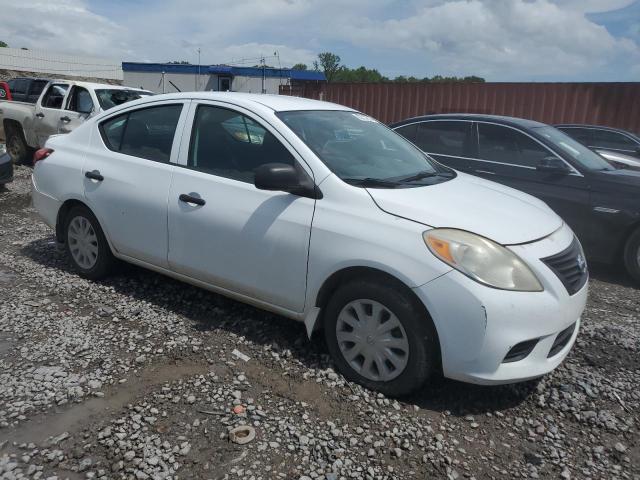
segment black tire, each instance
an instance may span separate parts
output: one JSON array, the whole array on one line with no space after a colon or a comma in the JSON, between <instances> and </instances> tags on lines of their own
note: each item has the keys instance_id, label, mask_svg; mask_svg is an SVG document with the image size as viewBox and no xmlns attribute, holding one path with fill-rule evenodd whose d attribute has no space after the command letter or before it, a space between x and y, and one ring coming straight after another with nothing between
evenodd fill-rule
<instances>
[{"instance_id":1,"label":"black tire","mask_svg":"<svg viewBox=\"0 0 640 480\"><path fill-rule=\"evenodd\" d=\"M405 396L423 387L432 374L439 359L439 351L436 331L432 321L423 305L409 292L403 286L369 280L356 280L341 286L330 298L324 314L325 337L329 351L339 371L349 380L392 397ZM406 333L409 346L408 362L400 374L389 381L377 381L364 377L350 365L344 357L338 344L336 329L339 314L346 305L357 299L373 300L383 305L398 318Z\"/></svg>"},{"instance_id":2,"label":"black tire","mask_svg":"<svg viewBox=\"0 0 640 480\"><path fill-rule=\"evenodd\" d=\"M15 164L32 164L34 150L27 145L22 129L13 125L12 124L7 133L7 146L6 144L7 151Z\"/></svg>"},{"instance_id":3,"label":"black tire","mask_svg":"<svg viewBox=\"0 0 640 480\"><path fill-rule=\"evenodd\" d=\"M640 229L637 229L628 239L625 247L623 260L625 268L631 277L638 283L640 283Z\"/></svg>"},{"instance_id":4,"label":"black tire","mask_svg":"<svg viewBox=\"0 0 640 480\"><path fill-rule=\"evenodd\" d=\"M69 258L75 270L83 277L92 280L97 280L103 278L113 271L115 260L105 236L97 219L89 209L83 206L74 206L67 214L64 220L64 229L65 247ZM69 237L69 227L71 223L77 217L82 217L88 221L93 229L97 238L97 245L98 253L94 263L90 268L86 268L79 264L72 254Z\"/></svg>"}]
</instances>

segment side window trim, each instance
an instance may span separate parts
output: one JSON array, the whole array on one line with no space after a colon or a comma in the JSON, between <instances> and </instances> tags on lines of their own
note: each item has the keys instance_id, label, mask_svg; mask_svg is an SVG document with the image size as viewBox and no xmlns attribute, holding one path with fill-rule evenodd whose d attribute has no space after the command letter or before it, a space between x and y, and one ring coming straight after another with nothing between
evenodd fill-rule
<instances>
[{"instance_id":1,"label":"side window trim","mask_svg":"<svg viewBox=\"0 0 640 480\"><path fill-rule=\"evenodd\" d=\"M169 161L168 163L156 162L155 163L170 165L177 164L180 146L188 114L190 113L191 100L187 99L185 100L168 100L157 102L151 102L142 106L136 106L115 112L110 111L108 116L101 118L98 123L98 131L100 139L104 148L111 152L131 158L136 158L142 161L154 162L155 161L139 157L133 156L122 153L120 151L128 122L128 117L132 112L156 107L175 105L182 105L181 113L177 123L173 139ZM120 116L125 116L127 117L125 126L121 135L119 149L117 150L111 149L105 139L105 134L103 128L103 124Z\"/></svg>"},{"instance_id":2,"label":"side window trim","mask_svg":"<svg viewBox=\"0 0 640 480\"><path fill-rule=\"evenodd\" d=\"M567 165L571 172L569 175L573 175L582 177L583 175L561 156L555 151L542 142L521 129L512 126L483 120L475 120L476 125L481 124L479 123L493 125L511 129L516 131L528 137L540 145ZM527 166L503 162L492 161L478 157L476 161L486 162L495 164L504 165L532 170L536 170L536 168ZM477 131L477 139L479 145L479 131Z\"/></svg>"},{"instance_id":3,"label":"side window trim","mask_svg":"<svg viewBox=\"0 0 640 480\"><path fill-rule=\"evenodd\" d=\"M201 105L221 108L232 111L245 116L257 123L268 132L272 134L286 149L292 156L298 165L308 174L311 179L315 181L315 176L311 167L305 159L285 137L265 118L254 112L233 103L215 100L192 99L187 118L185 120L184 130L179 155L175 163L179 166L204 175L212 175L218 178L225 178L210 173L200 172L187 166L192 134L194 127L197 109Z\"/></svg>"}]
</instances>

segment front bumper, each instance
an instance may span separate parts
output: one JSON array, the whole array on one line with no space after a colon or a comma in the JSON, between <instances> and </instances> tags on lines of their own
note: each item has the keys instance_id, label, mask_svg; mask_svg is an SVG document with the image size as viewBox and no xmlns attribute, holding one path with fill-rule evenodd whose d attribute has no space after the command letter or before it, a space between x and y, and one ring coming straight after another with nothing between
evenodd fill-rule
<instances>
[{"instance_id":1,"label":"front bumper","mask_svg":"<svg viewBox=\"0 0 640 480\"><path fill-rule=\"evenodd\" d=\"M0 156L0 185L2 185L11 182L13 179L13 164L8 154L4 154Z\"/></svg>"},{"instance_id":2,"label":"front bumper","mask_svg":"<svg viewBox=\"0 0 640 480\"><path fill-rule=\"evenodd\" d=\"M523 381L541 376L555 369L564 359L574 344L580 325L580 319L586 303L588 283L571 296L560 280L540 259L555 254L570 246L574 235L568 227L564 226L551 236L533 243L508 247L529 264L543 285L544 292L514 292L490 288L482 285L454 270L414 290L430 312L438 332L441 347L443 372L446 377L477 384L499 384ZM535 339L535 346L525 357L517 361L504 362L505 358L515 345ZM575 324L573 332L562 348L551 351L559 334Z\"/></svg>"}]
</instances>

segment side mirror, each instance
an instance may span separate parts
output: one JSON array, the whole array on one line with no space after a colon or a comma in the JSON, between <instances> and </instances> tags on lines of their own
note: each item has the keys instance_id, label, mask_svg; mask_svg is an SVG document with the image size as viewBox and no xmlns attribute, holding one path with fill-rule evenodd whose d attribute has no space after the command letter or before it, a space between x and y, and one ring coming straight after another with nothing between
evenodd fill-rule
<instances>
[{"instance_id":1,"label":"side mirror","mask_svg":"<svg viewBox=\"0 0 640 480\"><path fill-rule=\"evenodd\" d=\"M570 170L564 162L560 159L554 156L544 157L536 167L537 172L538 171L555 174L568 174Z\"/></svg>"},{"instance_id":2,"label":"side mirror","mask_svg":"<svg viewBox=\"0 0 640 480\"><path fill-rule=\"evenodd\" d=\"M254 183L255 187L262 190L277 191L282 191L314 199L321 198L320 190L309 179L303 177L294 166L280 163L267 163L255 169Z\"/></svg>"}]
</instances>

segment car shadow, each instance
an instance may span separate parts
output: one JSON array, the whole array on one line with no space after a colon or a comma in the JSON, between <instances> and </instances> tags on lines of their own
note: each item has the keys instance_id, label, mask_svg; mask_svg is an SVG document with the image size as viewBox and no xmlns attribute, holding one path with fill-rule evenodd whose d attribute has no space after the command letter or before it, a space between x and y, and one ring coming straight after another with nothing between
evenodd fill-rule
<instances>
[{"instance_id":1,"label":"car shadow","mask_svg":"<svg viewBox=\"0 0 640 480\"><path fill-rule=\"evenodd\" d=\"M270 346L272 351L280 352L289 351L293 358L308 368L325 369L333 366L321 333L316 333L311 342L307 338L304 324L267 312L211 292L129 264L121 264L118 271L108 278L97 283L112 288L118 293L148 303L156 310L170 312L193 321L193 328L200 332L215 331L221 329L242 337L259 346ZM437 373L427 387L401 400L435 412L448 412L453 415L481 414L503 410L517 406L528 398L535 389L536 381L502 386L480 386L467 384L446 379ZM57 249L52 237L32 242L22 247L21 253L43 267L56 269L71 274L75 274L64 252Z\"/></svg>"},{"instance_id":2,"label":"car shadow","mask_svg":"<svg viewBox=\"0 0 640 480\"><path fill-rule=\"evenodd\" d=\"M638 289L640 285L631 278L625 270L623 266L619 264L611 265L605 264L591 263L589 266L589 271L591 279L613 284L624 287Z\"/></svg>"}]
</instances>

